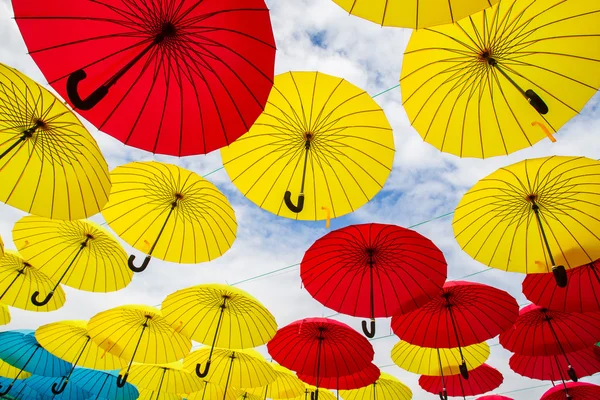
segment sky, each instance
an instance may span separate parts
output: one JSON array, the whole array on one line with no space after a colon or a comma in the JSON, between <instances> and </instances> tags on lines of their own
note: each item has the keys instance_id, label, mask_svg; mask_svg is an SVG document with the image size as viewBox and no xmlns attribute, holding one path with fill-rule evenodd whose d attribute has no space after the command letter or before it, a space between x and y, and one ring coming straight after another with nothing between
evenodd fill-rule
<instances>
[{"instance_id":1,"label":"sky","mask_svg":"<svg viewBox=\"0 0 600 400\"><path fill-rule=\"evenodd\" d=\"M277 273L267 273L299 263L306 249L317 239L328 232L323 222L303 223L277 217L257 207L238 192L221 166L220 153L180 158L154 155L128 147L86 123L104 153L110 169L130 161L155 160L176 164L205 176L222 190L235 209L238 225L237 238L231 250L213 262L194 265L181 265L154 260L145 272L134 276L133 282L121 291L105 294L84 292L64 287L68 301L62 309L49 313L34 313L11 309L12 323L0 329L35 329L44 324L61 320L86 319L103 310L125 304L159 305L168 294L191 285L212 282L234 284L258 298L275 316L280 328L298 319L336 314L315 301L301 286L298 267L291 267ZM403 109L400 90L396 88L376 97L394 130L396 153L393 170L383 190L369 203L352 214L332 221L331 229L358 223L379 222L407 227L452 212L462 195L476 182L498 168L524 159L553 155L583 156L600 159L600 96L596 95L578 116L560 130L555 144L546 139L532 147L507 156L483 160L465 159L442 153L423 141L411 126ZM318 71L343 78L374 95L397 85L402 65L402 55L411 34L409 29L385 28L349 15L330 0L268 0L277 47L276 74L291 71ZM508 292L521 304L528 303L521 293L522 275L490 270L461 251L453 236L450 215L418 226L414 229L429 238L443 251L448 262L448 279L458 279L477 273L465 279L495 286ZM40 71L29 56L14 20L9 0L0 0L0 62L16 68L48 87ZM510 353L499 347L497 338L489 341L492 351L488 364L500 370L504 376L504 382L494 393L505 393L515 399L539 398L552 384L519 377L508 368ZM374 362L384 371L397 377L411 388L415 399L431 399L435 396L425 392L417 385L418 376L391 365L390 351L399 338L390 334L390 319L379 319L377 323L378 339L372 341L376 353ZM11 241L11 226L26 214L6 205L0 205L0 234L9 249L14 248ZM360 332L360 318L335 316ZM600 376L580 380L600 384ZM91 220L102 223L101 214ZM123 242L126 251L130 253L134 250ZM267 356L265 346L258 349ZM269 274L261 278L251 279L262 274Z\"/></svg>"}]
</instances>

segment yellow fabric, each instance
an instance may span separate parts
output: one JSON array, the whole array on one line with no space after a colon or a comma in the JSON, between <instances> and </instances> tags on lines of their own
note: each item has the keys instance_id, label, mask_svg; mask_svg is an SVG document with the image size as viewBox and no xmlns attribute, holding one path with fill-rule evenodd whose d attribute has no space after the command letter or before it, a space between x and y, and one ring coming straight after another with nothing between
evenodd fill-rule
<instances>
[{"instance_id":1,"label":"yellow fabric","mask_svg":"<svg viewBox=\"0 0 600 400\"><path fill-rule=\"evenodd\" d=\"M95 343L115 356L130 360L140 337L139 348L132 361L143 363L157 364L174 362L183 358L190 352L192 345L191 340L175 331L167 321L163 318L161 313L158 309L143 305L127 305L103 311L97 314L88 321L88 330L90 335Z\"/></svg>"},{"instance_id":2,"label":"yellow fabric","mask_svg":"<svg viewBox=\"0 0 600 400\"><path fill-rule=\"evenodd\" d=\"M3 256L5 251L4 247L4 243L2 238L0 235L0 257L2 257Z\"/></svg>"},{"instance_id":3,"label":"yellow fabric","mask_svg":"<svg viewBox=\"0 0 600 400\"><path fill-rule=\"evenodd\" d=\"M0 304L0 326L9 324L11 320L11 317L9 311L8 306L4 305L5 304Z\"/></svg>"},{"instance_id":4,"label":"yellow fabric","mask_svg":"<svg viewBox=\"0 0 600 400\"><path fill-rule=\"evenodd\" d=\"M532 197L538 206L543 228L556 263L568 269L592 262L600 257L600 218L600 162L583 157L552 156L552 157L525 160L500 169L480 181L465 194L456 208L453 223L454 234L461 248L476 260L491 267L511 272L530 273L550 273L552 265L533 209Z\"/></svg>"},{"instance_id":5,"label":"yellow fabric","mask_svg":"<svg viewBox=\"0 0 600 400\"><path fill-rule=\"evenodd\" d=\"M236 237L237 225L235 214L226 197L211 183L195 173L174 165L150 161L152 162L134 162L117 167L110 173L113 184L109 204L102 210L102 214L110 227L126 242L138 250L147 254L167 220L164 230L151 256L167 261L194 264L212 260L221 256L231 247ZM173 203L177 204L167 221Z\"/></svg>"},{"instance_id":6,"label":"yellow fabric","mask_svg":"<svg viewBox=\"0 0 600 400\"><path fill-rule=\"evenodd\" d=\"M408 400L412 399L412 392L410 388L391 375L382 372L380 377L375 384L375 395L374 392L373 385L354 390L340 390L339 392L341 397L345 400L370 400L375 397L378 400Z\"/></svg>"},{"instance_id":7,"label":"yellow fabric","mask_svg":"<svg viewBox=\"0 0 600 400\"><path fill-rule=\"evenodd\" d=\"M413 126L426 141L442 151L463 157L484 158L508 154L530 146L547 137L544 126L552 135L580 111L600 86L600 11L600 2L584 0L559 1L555 0L503 0L496 5L457 23L413 32L404 55L400 82L404 107ZM500 71L504 71L523 91L533 89L548 106L549 112L543 116L531 106L526 98ZM486 51L496 62L499 68L491 66L485 58Z\"/></svg>"},{"instance_id":8,"label":"yellow fabric","mask_svg":"<svg viewBox=\"0 0 600 400\"><path fill-rule=\"evenodd\" d=\"M274 363L270 363L276 373L277 379L265 387L248 389L248 392L255 395L275 399L292 399L302 396L305 390L305 384L292 372L288 369L280 365Z\"/></svg>"},{"instance_id":9,"label":"yellow fabric","mask_svg":"<svg viewBox=\"0 0 600 400\"><path fill-rule=\"evenodd\" d=\"M462 362L458 348L444 348L440 349L420 347L403 341L399 341L393 348L391 354L392 361L401 368L412 373L433 376L440 376L443 370L444 375L455 375L460 373L459 366ZM469 370L472 370L483 364L488 358L490 354L490 347L486 342L461 348ZM440 371L440 362L442 367L442 371Z\"/></svg>"},{"instance_id":10,"label":"yellow fabric","mask_svg":"<svg viewBox=\"0 0 600 400\"><path fill-rule=\"evenodd\" d=\"M31 301L31 297L35 291L41 292L37 299L44 299L48 293L52 290L55 284L47 275L24 260L17 252L11 251L6 251L4 257L0 258L0 295L5 292L12 282L12 285L0 300L0 302L14 307L30 311L45 312L57 310L63 306L66 300L66 294L60 286L56 288L53 296L47 304L39 307L34 305Z\"/></svg>"},{"instance_id":11,"label":"yellow fabric","mask_svg":"<svg viewBox=\"0 0 600 400\"><path fill-rule=\"evenodd\" d=\"M249 131L229 146L221 149L223 164L233 183L249 199L262 208L279 216L302 220L325 220L329 214L322 207L329 209L332 219L351 213L371 200L383 187L391 170L395 151L392 130L383 111L367 93L343 79L317 72L289 72L275 76L274 85L264 111ZM311 134L304 190L305 200L303 212L295 213L289 210L284 202L284 195L287 189L292 193L292 201L296 204L300 193L306 150L306 133Z\"/></svg>"},{"instance_id":12,"label":"yellow fabric","mask_svg":"<svg viewBox=\"0 0 600 400\"><path fill-rule=\"evenodd\" d=\"M164 392L157 393L153 391L149 390L140 390L138 400L181 400L183 397L177 394Z\"/></svg>"},{"instance_id":13,"label":"yellow fabric","mask_svg":"<svg viewBox=\"0 0 600 400\"><path fill-rule=\"evenodd\" d=\"M197 392L203 388L203 383L196 375L182 369L179 362L175 364L149 365L150 364L137 364L132 366L129 373L128 382L134 385L140 389L144 389L162 393L171 393L176 394ZM127 372L124 368L120 373L123 375Z\"/></svg>"},{"instance_id":14,"label":"yellow fabric","mask_svg":"<svg viewBox=\"0 0 600 400\"><path fill-rule=\"evenodd\" d=\"M54 219L71 220L86 218L98 213L107 202L111 186L107 164L95 140L71 111L49 91L13 68L0 63L0 154L6 153L14 143L20 143L0 159L0 201L29 213ZM24 131L32 130L31 137L25 138Z\"/></svg>"},{"instance_id":15,"label":"yellow fabric","mask_svg":"<svg viewBox=\"0 0 600 400\"><path fill-rule=\"evenodd\" d=\"M351 14L376 23L382 26L387 26L417 29L444 24L449 24L477 12L498 2L500 0L332 0L338 5Z\"/></svg>"},{"instance_id":16,"label":"yellow fabric","mask_svg":"<svg viewBox=\"0 0 600 400\"><path fill-rule=\"evenodd\" d=\"M311 394L316 391L317 387L309 385L305 385L304 393L297 397L292 400L311 400ZM319 388L319 400L336 400L336 397L329 389Z\"/></svg>"},{"instance_id":17,"label":"yellow fabric","mask_svg":"<svg viewBox=\"0 0 600 400\"><path fill-rule=\"evenodd\" d=\"M71 320L52 323L39 327L35 332L36 339L42 346L46 350L52 354L68 362L73 363L77 362L77 366L99 370L112 370L119 369L127 365L127 360L122 359L109 353L91 340L87 327L87 321L81 320Z\"/></svg>"},{"instance_id":18,"label":"yellow fabric","mask_svg":"<svg viewBox=\"0 0 600 400\"><path fill-rule=\"evenodd\" d=\"M127 266L127 255L118 241L105 229L93 222L85 220L73 221L59 221L33 216L26 216L19 220L13 228L13 240L20 253L42 272L47 274L53 281L57 281L67 269L70 263L75 260L68 272L60 283L77 289L94 292L111 292L119 290L125 287L131 282L133 273ZM86 245L79 255L75 258L82 245L87 240Z\"/></svg>"},{"instance_id":19,"label":"yellow fabric","mask_svg":"<svg viewBox=\"0 0 600 400\"><path fill-rule=\"evenodd\" d=\"M274 336L277 330L277 324L274 316L256 299L244 291L228 285L218 284L203 284L180 290L167 296L163 302L161 308L164 318L183 334L198 342L208 345L212 345L223 305L224 307L217 339L215 345L222 348L237 349L257 347L266 343Z\"/></svg>"},{"instance_id":20,"label":"yellow fabric","mask_svg":"<svg viewBox=\"0 0 600 400\"><path fill-rule=\"evenodd\" d=\"M187 400L237 400L234 391L228 389L224 399L224 387L209 382L203 379L203 385L201 390L197 392L191 393L185 397Z\"/></svg>"},{"instance_id":21,"label":"yellow fabric","mask_svg":"<svg viewBox=\"0 0 600 400\"><path fill-rule=\"evenodd\" d=\"M239 350L231 350L219 348L214 348L211 360L211 365L206 380L221 386L225 387L227 383L227 377L231 366L231 373L228 386L242 389L262 387L274 381L277 377L276 373L269 363L265 361L263 356L255 350L251 349ZM201 364L201 368L203 371L210 352L210 347L204 347L193 352L186 356L183 362L184 368L190 372L195 374L197 364Z\"/></svg>"},{"instance_id":22,"label":"yellow fabric","mask_svg":"<svg viewBox=\"0 0 600 400\"><path fill-rule=\"evenodd\" d=\"M237 400L263 400L266 398L263 396L258 396L251 393L248 390L244 389L235 389L234 392L234 398Z\"/></svg>"},{"instance_id":23,"label":"yellow fabric","mask_svg":"<svg viewBox=\"0 0 600 400\"><path fill-rule=\"evenodd\" d=\"M0 359L0 376L5 378L12 379L16 378L18 376L19 379L25 379L31 376L32 374L23 370L22 373L20 368L16 368L5 362Z\"/></svg>"}]
</instances>

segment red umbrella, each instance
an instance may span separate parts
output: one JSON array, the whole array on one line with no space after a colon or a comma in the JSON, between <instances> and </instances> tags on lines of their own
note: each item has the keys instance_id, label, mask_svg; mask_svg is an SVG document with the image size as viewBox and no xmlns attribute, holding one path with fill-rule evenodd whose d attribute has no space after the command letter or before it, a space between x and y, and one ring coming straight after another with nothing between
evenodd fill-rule
<instances>
[{"instance_id":1,"label":"red umbrella","mask_svg":"<svg viewBox=\"0 0 600 400\"><path fill-rule=\"evenodd\" d=\"M320 378L318 383L320 387L328 389L341 390L350 390L357 389L368 386L376 382L380 376L380 371L378 367L372 364L366 368L358 372L351 375L335 377ZM308 384L313 386L317 385L317 378L309 375L305 375L297 374L299 379Z\"/></svg>"},{"instance_id":2,"label":"red umbrella","mask_svg":"<svg viewBox=\"0 0 600 400\"><path fill-rule=\"evenodd\" d=\"M275 48L269 12L263 0L174 0L170 1L126 0L82 1L13 0L15 18L31 55L53 88L95 126L128 145L156 153L180 156L204 154L229 144L246 132L263 110L273 83Z\"/></svg>"},{"instance_id":3,"label":"red umbrella","mask_svg":"<svg viewBox=\"0 0 600 400\"><path fill-rule=\"evenodd\" d=\"M562 288L557 285L553 273L543 274L531 274L527 275L523 282L522 286L523 292L528 299L535 304L554 310L572 312L591 312L600 311L600 259L593 262L573 269L568 269L566 273L568 278L566 287Z\"/></svg>"},{"instance_id":4,"label":"red umbrella","mask_svg":"<svg viewBox=\"0 0 600 400\"><path fill-rule=\"evenodd\" d=\"M497 395L488 395L486 396L479 397L475 400L512 400L514 399L505 396Z\"/></svg>"},{"instance_id":5,"label":"red umbrella","mask_svg":"<svg viewBox=\"0 0 600 400\"><path fill-rule=\"evenodd\" d=\"M309 318L294 322L280 329L267 345L268 352L274 360L283 366L300 374L316 377L316 387L319 387L321 378L327 378L350 375L360 371L370 366L374 356L374 349L367 339L345 324L331 319L323 318ZM317 393L314 400L318 399Z\"/></svg>"},{"instance_id":6,"label":"red umbrella","mask_svg":"<svg viewBox=\"0 0 600 400\"><path fill-rule=\"evenodd\" d=\"M389 317L396 314L409 312L425 304L441 291L447 275L447 265L443 254L430 240L415 232L398 226L372 223L349 226L329 233L316 241L305 254L301 264L301 278L308 292L318 301L327 307L342 313L359 317L371 318L371 329L363 320L363 330L366 336L373 338L375 333L374 317Z\"/></svg>"},{"instance_id":7,"label":"red umbrella","mask_svg":"<svg viewBox=\"0 0 600 400\"><path fill-rule=\"evenodd\" d=\"M402 340L421 347L440 348L458 348L462 358L462 347L483 342L494 337L509 328L518 317L518 305L515 299L506 292L484 284L461 281L445 282L443 291L434 299L415 311L392 318L392 329ZM463 356L463 362L460 368L464 378L468 379L467 367Z\"/></svg>"},{"instance_id":8,"label":"red umbrella","mask_svg":"<svg viewBox=\"0 0 600 400\"><path fill-rule=\"evenodd\" d=\"M600 386L590 383L576 382L570 382L562 386L555 386L542 395L541 400L563 400L567 399L574 400L587 400L600 399Z\"/></svg>"},{"instance_id":9,"label":"red umbrella","mask_svg":"<svg viewBox=\"0 0 600 400\"><path fill-rule=\"evenodd\" d=\"M419 379L419 385L426 391L435 394L439 394L441 399L447 399L447 396L458 397L474 396L488 392L497 388L502 384L503 380L502 374L494 368L486 364L482 365L472 370L469 379L465 379L459 374L455 375L445 376L445 379L440 376L432 376L422 375Z\"/></svg>"},{"instance_id":10,"label":"red umbrella","mask_svg":"<svg viewBox=\"0 0 600 400\"><path fill-rule=\"evenodd\" d=\"M500 335L500 344L508 350L517 354L532 356L540 356L563 355L568 365L567 373L573 381L577 381L577 376L570 360L568 353L584 349L595 344L600 336L600 312L590 313L568 313L561 311L554 311L532 304L520 310L519 317L513 327Z\"/></svg>"}]
</instances>

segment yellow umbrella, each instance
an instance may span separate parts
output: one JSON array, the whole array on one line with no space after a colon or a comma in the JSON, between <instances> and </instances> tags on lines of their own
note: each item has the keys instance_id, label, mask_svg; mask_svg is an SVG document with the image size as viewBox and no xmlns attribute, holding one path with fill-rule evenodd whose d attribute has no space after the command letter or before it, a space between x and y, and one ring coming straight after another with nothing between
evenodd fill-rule
<instances>
[{"instance_id":1,"label":"yellow umbrella","mask_svg":"<svg viewBox=\"0 0 600 400\"><path fill-rule=\"evenodd\" d=\"M339 392L341 397L345 400L408 400L412 399L412 392L409 387L405 385L400 381L391 375L382 372L380 378L373 384L366 387L354 390L340 390Z\"/></svg>"},{"instance_id":2,"label":"yellow umbrella","mask_svg":"<svg viewBox=\"0 0 600 400\"><path fill-rule=\"evenodd\" d=\"M4 247L4 243L1 236L0 237L0 257L2 257L3 256L5 251Z\"/></svg>"},{"instance_id":3,"label":"yellow umbrella","mask_svg":"<svg viewBox=\"0 0 600 400\"><path fill-rule=\"evenodd\" d=\"M223 387L207 381L202 379L203 385L201 390L197 392L191 393L185 397L188 400L237 400L234 391L232 390L225 392Z\"/></svg>"},{"instance_id":4,"label":"yellow umbrella","mask_svg":"<svg viewBox=\"0 0 600 400\"><path fill-rule=\"evenodd\" d=\"M174 165L150 161L152 162L134 162L117 167L110 173L113 184L110 199L102 213L109 226L126 242L147 255L142 265L137 268L133 263L135 256L129 257L129 267L136 273L144 270L152 257L171 262L195 264L212 260L221 256L231 247L236 237L237 225L234 211L226 198L213 184L194 173Z\"/></svg>"},{"instance_id":5,"label":"yellow umbrella","mask_svg":"<svg viewBox=\"0 0 600 400\"><path fill-rule=\"evenodd\" d=\"M263 398L280 399L291 399L299 397L303 395L305 390L305 384L292 372L288 369L280 365L271 362L271 365L275 371L277 379L266 386L265 387L248 389L248 392L259 396L263 396Z\"/></svg>"},{"instance_id":6,"label":"yellow umbrella","mask_svg":"<svg viewBox=\"0 0 600 400\"><path fill-rule=\"evenodd\" d=\"M534 144L547 137L554 141L552 134L578 113L600 86L600 3L596 1L578 0L561 1L553 0L504 0L479 13L452 24L413 32L404 55L400 82L404 107L413 126L426 141L442 151L464 157L484 158L509 154Z\"/></svg>"},{"instance_id":7,"label":"yellow umbrella","mask_svg":"<svg viewBox=\"0 0 600 400\"><path fill-rule=\"evenodd\" d=\"M18 308L30 311L43 311L45 312L57 310L63 306L66 300L66 295L61 287L54 287L57 285L47 275L36 268L26 261L16 252L10 251L6 251L3 257L0 258L0 302ZM54 290L54 295L46 304L38 306L30 302L30 298L36 293L41 293L45 296L52 292Z\"/></svg>"},{"instance_id":8,"label":"yellow umbrella","mask_svg":"<svg viewBox=\"0 0 600 400\"><path fill-rule=\"evenodd\" d=\"M170 363L181 359L190 352L192 345L191 340L178 332L163 318L161 313L158 309L143 305L125 305L101 312L92 317L88 323L89 334L95 343L117 357L124 358L130 360L125 374L119 375L117 384L120 388L125 385L133 362L156 364Z\"/></svg>"},{"instance_id":9,"label":"yellow umbrella","mask_svg":"<svg viewBox=\"0 0 600 400\"><path fill-rule=\"evenodd\" d=\"M3 304L0 304L0 326L2 325L6 325L10 323L11 317L7 306Z\"/></svg>"},{"instance_id":10,"label":"yellow umbrella","mask_svg":"<svg viewBox=\"0 0 600 400\"><path fill-rule=\"evenodd\" d=\"M395 151L392 130L383 111L367 93L341 78L315 72L289 72L275 76L274 85L264 111L247 133L228 146L221 149L223 164L232 181L244 195L260 207L277 215L300 220L321 220L344 215L354 211L368 202L381 190L391 170Z\"/></svg>"},{"instance_id":11,"label":"yellow umbrella","mask_svg":"<svg viewBox=\"0 0 600 400\"><path fill-rule=\"evenodd\" d=\"M583 157L552 156L525 160L500 169L480 181L465 194L456 208L453 223L454 234L461 248L476 260L491 267L511 272L528 273L541 273L554 272L557 284L563 288L567 282L566 268L575 268L600 258L600 191L600 162Z\"/></svg>"},{"instance_id":12,"label":"yellow umbrella","mask_svg":"<svg viewBox=\"0 0 600 400\"><path fill-rule=\"evenodd\" d=\"M140 390L139 396L136 400L181 400L182 396L172 393L157 393L153 391L145 389L147 390ZM209 400L208 398L204 400Z\"/></svg>"},{"instance_id":13,"label":"yellow umbrella","mask_svg":"<svg viewBox=\"0 0 600 400\"><path fill-rule=\"evenodd\" d=\"M57 221L35 216L26 216L19 220L13 228L13 240L22 255L46 274L55 282L54 289L47 294L44 300L38 301L39 292L35 292L31 298L34 305L43 305L50 301L55 290L61 283L80 290L95 292L112 292L122 289L131 282L133 274L126 267L127 259L125 251L119 243L107 230L92 222L84 220L74 221Z\"/></svg>"},{"instance_id":14,"label":"yellow umbrella","mask_svg":"<svg viewBox=\"0 0 600 400\"><path fill-rule=\"evenodd\" d=\"M315 393L317 393L317 387L309 385L305 385L304 392L303 394L291 400L310 400L315 398ZM336 400L336 396L330 391L326 389L320 388L318 390L318 398L321 400Z\"/></svg>"},{"instance_id":15,"label":"yellow umbrella","mask_svg":"<svg viewBox=\"0 0 600 400\"><path fill-rule=\"evenodd\" d=\"M163 302L161 308L164 318L179 329L185 335L198 342L214 347L233 349L253 348L267 343L275 334L277 330L277 324L274 316L256 299L244 291L228 285L218 284L203 284L180 290L167 296ZM209 354L206 366L199 376L204 377L208 374L212 354Z\"/></svg>"},{"instance_id":16,"label":"yellow umbrella","mask_svg":"<svg viewBox=\"0 0 600 400\"><path fill-rule=\"evenodd\" d=\"M239 400L264 400L265 398L266 397L261 397L251 393L246 389L236 389L234 392L234 399Z\"/></svg>"},{"instance_id":17,"label":"yellow umbrella","mask_svg":"<svg viewBox=\"0 0 600 400\"><path fill-rule=\"evenodd\" d=\"M170 393L174 394L183 393L190 393L200 391L203 386L202 381L189 372L182 369L182 363L180 361L173 363L156 365L152 364L137 364L132 366L129 372L129 376L128 381L140 389L151 390L157 395L164 393Z\"/></svg>"},{"instance_id":18,"label":"yellow umbrella","mask_svg":"<svg viewBox=\"0 0 600 400\"><path fill-rule=\"evenodd\" d=\"M0 201L31 214L55 219L70 220L86 218L99 212L107 201L111 185L107 165L95 140L72 112L50 92L20 72L0 63L0 183Z\"/></svg>"},{"instance_id":19,"label":"yellow umbrella","mask_svg":"<svg viewBox=\"0 0 600 400\"><path fill-rule=\"evenodd\" d=\"M380 25L385 26L419 29L444 24L450 24L490 6L500 0L332 0L349 13Z\"/></svg>"},{"instance_id":20,"label":"yellow umbrella","mask_svg":"<svg viewBox=\"0 0 600 400\"><path fill-rule=\"evenodd\" d=\"M20 368L16 368L0 359L0 377L11 379L25 379L31 376L32 374L26 371L22 371Z\"/></svg>"}]
</instances>

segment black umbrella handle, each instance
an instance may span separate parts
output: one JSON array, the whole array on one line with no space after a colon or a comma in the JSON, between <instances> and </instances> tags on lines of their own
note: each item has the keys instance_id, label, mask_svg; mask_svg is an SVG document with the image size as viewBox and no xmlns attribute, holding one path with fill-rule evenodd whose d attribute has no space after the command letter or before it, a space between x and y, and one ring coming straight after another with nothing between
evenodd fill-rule
<instances>
[{"instance_id":1,"label":"black umbrella handle","mask_svg":"<svg viewBox=\"0 0 600 400\"><path fill-rule=\"evenodd\" d=\"M117 378L117 386L120 388L124 387L127 381L128 376L128 372L127 371L124 375L120 375L120 373Z\"/></svg>"},{"instance_id":2,"label":"black umbrella handle","mask_svg":"<svg viewBox=\"0 0 600 400\"><path fill-rule=\"evenodd\" d=\"M46 305L51 299L53 297L54 291L49 292L47 296L42 301L38 301L38 297L40 293L39 291L35 291L32 295L31 298L31 302L38 307Z\"/></svg>"},{"instance_id":3,"label":"black umbrella handle","mask_svg":"<svg viewBox=\"0 0 600 400\"><path fill-rule=\"evenodd\" d=\"M62 383L59 389L57 383L53 383L52 387L51 389L54 394L57 395L63 392L65 389L68 382L68 381L66 378Z\"/></svg>"},{"instance_id":4,"label":"black umbrella handle","mask_svg":"<svg viewBox=\"0 0 600 400\"><path fill-rule=\"evenodd\" d=\"M6 390L1 392L0 391L0 396L3 396L9 393L13 386L12 382L11 384L9 384ZM3 385L0 385L0 389L2 386Z\"/></svg>"},{"instance_id":5,"label":"black umbrella handle","mask_svg":"<svg viewBox=\"0 0 600 400\"><path fill-rule=\"evenodd\" d=\"M461 364L459 366L460 373L463 378L467 380L469 379L469 374L468 369L466 363L467 362L463 359Z\"/></svg>"},{"instance_id":6,"label":"black umbrella handle","mask_svg":"<svg viewBox=\"0 0 600 400\"><path fill-rule=\"evenodd\" d=\"M374 338L376 329L376 325L374 320L370 320L370 330L366 320L365 322L363 319L362 324L362 329L364 334L369 338Z\"/></svg>"},{"instance_id":7,"label":"black umbrella handle","mask_svg":"<svg viewBox=\"0 0 600 400\"><path fill-rule=\"evenodd\" d=\"M295 213L299 213L303 210L304 204L304 195L305 194L301 193L298 195L298 204L296 205L292 202L291 198L292 194L290 191L286 191L284 197L284 199L285 203L289 210Z\"/></svg>"},{"instance_id":8,"label":"black umbrella handle","mask_svg":"<svg viewBox=\"0 0 600 400\"><path fill-rule=\"evenodd\" d=\"M203 371L201 371L201 364L198 363L196 366L196 373L198 377L203 378L207 376L210 368L211 362L212 361L208 360L205 367Z\"/></svg>"},{"instance_id":9,"label":"black umbrella handle","mask_svg":"<svg viewBox=\"0 0 600 400\"><path fill-rule=\"evenodd\" d=\"M318 400L318 389L313 392L311 392L311 400Z\"/></svg>"},{"instance_id":10,"label":"black umbrella handle","mask_svg":"<svg viewBox=\"0 0 600 400\"><path fill-rule=\"evenodd\" d=\"M440 400L448 400L447 393L446 389L444 388L443 390L439 392L439 394Z\"/></svg>"},{"instance_id":11,"label":"black umbrella handle","mask_svg":"<svg viewBox=\"0 0 600 400\"><path fill-rule=\"evenodd\" d=\"M143 262L140 267L136 267L134 263L135 257L136 259L135 255L130 255L129 259L128 260L128 265L131 271L136 272L136 273L143 272L148 266L151 259L150 255L146 256Z\"/></svg>"},{"instance_id":12,"label":"black umbrella handle","mask_svg":"<svg viewBox=\"0 0 600 400\"><path fill-rule=\"evenodd\" d=\"M86 72L82 68L70 74L67 80L66 88L69 99L75 108L81 110L89 110L96 106L108 93L108 86L100 86L85 99L81 98L78 91L78 86L80 82L84 80L87 76Z\"/></svg>"}]
</instances>

